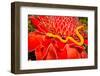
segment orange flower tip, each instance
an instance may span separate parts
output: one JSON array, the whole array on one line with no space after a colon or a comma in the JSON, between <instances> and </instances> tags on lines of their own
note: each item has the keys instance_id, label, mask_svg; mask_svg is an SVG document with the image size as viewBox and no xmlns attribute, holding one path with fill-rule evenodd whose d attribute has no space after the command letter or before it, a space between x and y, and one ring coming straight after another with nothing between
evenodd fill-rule
<instances>
[{"instance_id":1,"label":"orange flower tip","mask_svg":"<svg viewBox=\"0 0 100 76\"><path fill-rule=\"evenodd\" d=\"M88 58L88 53L87 55L86 51L82 51L81 56L83 58Z\"/></svg>"},{"instance_id":2,"label":"orange flower tip","mask_svg":"<svg viewBox=\"0 0 100 76\"><path fill-rule=\"evenodd\" d=\"M88 40L84 40L84 44L88 45Z\"/></svg>"}]
</instances>

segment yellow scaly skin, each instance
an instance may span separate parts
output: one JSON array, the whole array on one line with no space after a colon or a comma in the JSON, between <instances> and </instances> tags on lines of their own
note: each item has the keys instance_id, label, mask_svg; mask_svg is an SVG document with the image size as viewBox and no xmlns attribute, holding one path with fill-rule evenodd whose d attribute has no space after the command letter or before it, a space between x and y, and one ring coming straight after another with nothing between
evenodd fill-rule
<instances>
[{"instance_id":1,"label":"yellow scaly skin","mask_svg":"<svg viewBox=\"0 0 100 76\"><path fill-rule=\"evenodd\" d=\"M78 30L84 28L84 26L80 26L76 28L75 32L78 37L79 37L80 41L81 42L76 41L73 37L68 36L68 37L65 38L67 39L62 39L59 35L55 35L51 33L47 33L46 35L50 37L56 38L60 40L61 42L65 43L69 40L70 40L76 44L80 46L83 45L84 41L84 39L82 35L80 34Z\"/></svg>"}]
</instances>

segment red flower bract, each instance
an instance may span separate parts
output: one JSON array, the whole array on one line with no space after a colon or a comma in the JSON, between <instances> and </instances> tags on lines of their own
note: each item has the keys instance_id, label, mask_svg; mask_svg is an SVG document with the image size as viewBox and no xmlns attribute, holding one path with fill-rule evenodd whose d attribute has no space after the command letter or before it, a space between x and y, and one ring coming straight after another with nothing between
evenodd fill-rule
<instances>
[{"instance_id":1,"label":"red flower bract","mask_svg":"<svg viewBox=\"0 0 100 76\"><path fill-rule=\"evenodd\" d=\"M67 44L67 42L65 43L62 42L58 39L53 37L49 37L45 34L47 33L48 33L48 32L53 34L56 35L60 36L63 40L64 39L68 36L70 36L74 37L75 35L75 30L79 25L79 21L77 17L61 16L29 16L29 18L31 21L34 27L35 25L36 29L36 30L32 32L29 32L28 37L28 48L29 52L35 51L36 60L41 60L56 59L73 59L82 58L86 58L87 56L86 52L81 52L84 51L84 47L82 46L75 45L74 43L69 41Z\"/></svg>"}]
</instances>

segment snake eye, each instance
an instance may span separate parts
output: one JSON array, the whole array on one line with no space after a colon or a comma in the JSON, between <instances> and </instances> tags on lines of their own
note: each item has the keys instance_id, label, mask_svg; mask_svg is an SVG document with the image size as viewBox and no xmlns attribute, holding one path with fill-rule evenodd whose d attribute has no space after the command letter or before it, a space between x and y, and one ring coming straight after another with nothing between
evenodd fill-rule
<instances>
[{"instance_id":1,"label":"snake eye","mask_svg":"<svg viewBox=\"0 0 100 76\"><path fill-rule=\"evenodd\" d=\"M65 35L60 36L63 37L61 38L65 40L66 38L66 36Z\"/></svg>"}]
</instances>

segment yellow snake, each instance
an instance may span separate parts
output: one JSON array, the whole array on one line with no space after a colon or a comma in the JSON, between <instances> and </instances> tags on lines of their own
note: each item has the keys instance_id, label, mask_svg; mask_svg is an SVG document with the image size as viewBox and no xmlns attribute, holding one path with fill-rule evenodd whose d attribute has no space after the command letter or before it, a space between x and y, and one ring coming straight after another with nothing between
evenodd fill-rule
<instances>
[{"instance_id":1,"label":"yellow snake","mask_svg":"<svg viewBox=\"0 0 100 76\"><path fill-rule=\"evenodd\" d=\"M78 30L84 27L85 26L80 26L76 28L75 32L78 37L79 37L80 41L79 42L74 39L74 38L69 36L67 37L65 38L67 39L61 39L63 38L58 35L55 35L51 33L47 33L46 35L50 37L56 38L60 40L61 42L65 43L69 40L70 40L76 44L80 46L83 45L84 41L84 39L82 35L80 34Z\"/></svg>"}]
</instances>

